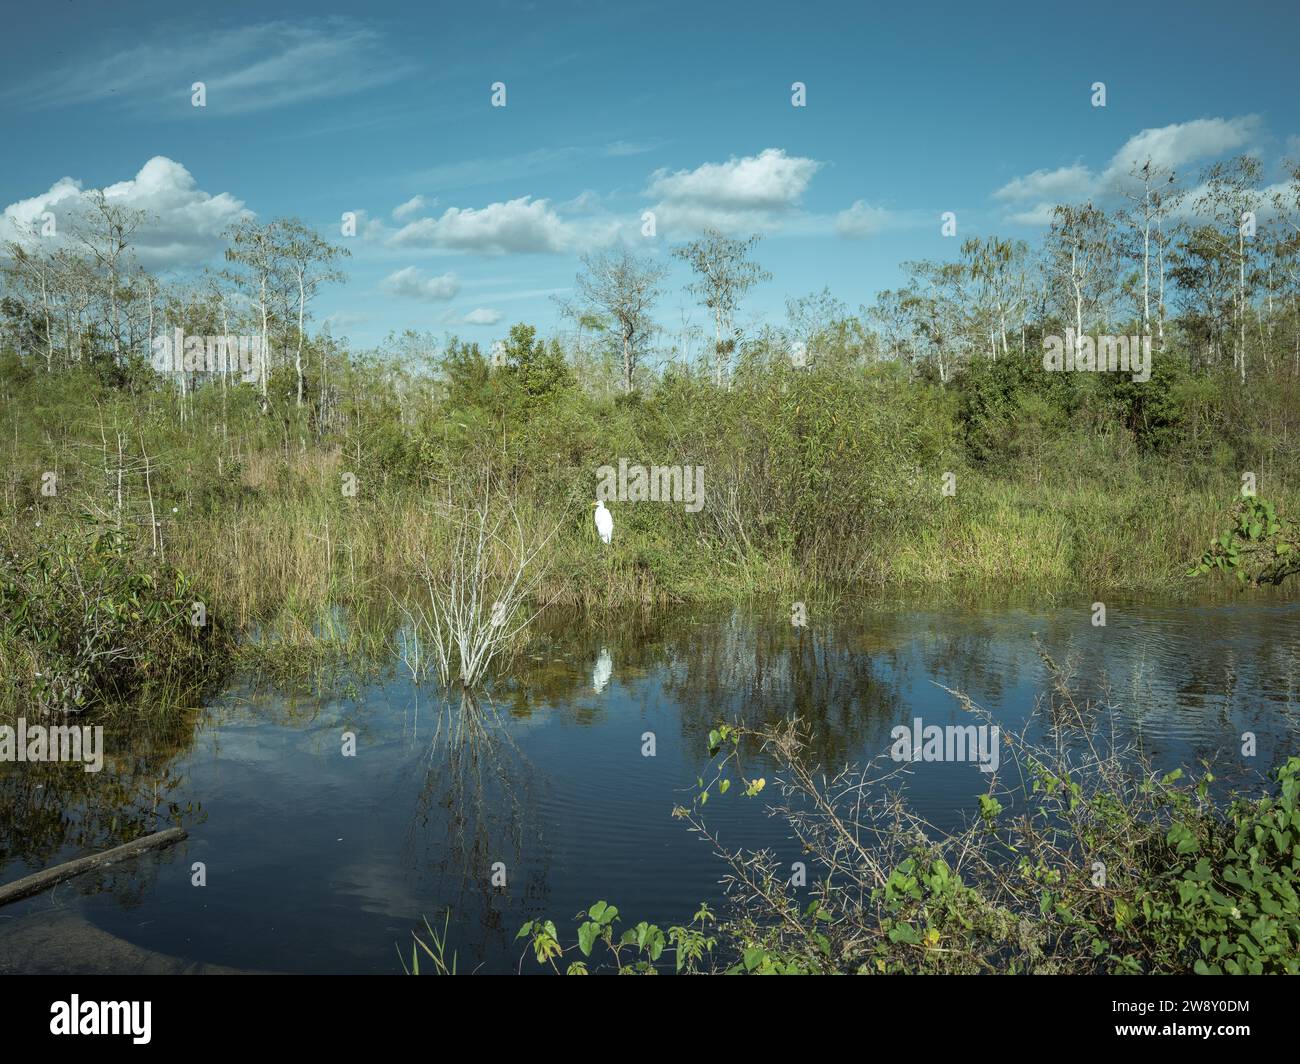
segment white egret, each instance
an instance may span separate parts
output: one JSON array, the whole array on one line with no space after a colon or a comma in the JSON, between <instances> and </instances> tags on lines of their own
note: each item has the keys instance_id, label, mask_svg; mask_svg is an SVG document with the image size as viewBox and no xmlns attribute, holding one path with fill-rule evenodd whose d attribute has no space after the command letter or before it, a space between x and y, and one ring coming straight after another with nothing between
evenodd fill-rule
<instances>
[{"instance_id":1,"label":"white egret","mask_svg":"<svg viewBox=\"0 0 1300 1064\"><path fill-rule=\"evenodd\" d=\"M605 507L603 500L599 500L595 504L594 520L598 532L603 542L607 544L611 542L613 527L612 515Z\"/></svg>"}]
</instances>

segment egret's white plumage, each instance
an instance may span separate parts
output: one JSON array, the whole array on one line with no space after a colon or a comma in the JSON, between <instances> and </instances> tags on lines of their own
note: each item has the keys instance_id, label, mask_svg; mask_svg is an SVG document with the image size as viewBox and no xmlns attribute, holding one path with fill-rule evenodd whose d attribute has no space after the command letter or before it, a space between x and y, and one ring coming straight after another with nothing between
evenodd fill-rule
<instances>
[{"instance_id":1,"label":"egret's white plumage","mask_svg":"<svg viewBox=\"0 0 1300 1064\"><path fill-rule=\"evenodd\" d=\"M603 542L607 544L611 542L613 527L613 521L611 513L606 509L603 500L596 502L594 517L596 528Z\"/></svg>"},{"instance_id":2,"label":"egret's white plumage","mask_svg":"<svg viewBox=\"0 0 1300 1064\"><path fill-rule=\"evenodd\" d=\"M593 669L592 680L592 687L597 694L601 693L607 685L612 675L612 658L607 648L603 646Z\"/></svg>"}]
</instances>

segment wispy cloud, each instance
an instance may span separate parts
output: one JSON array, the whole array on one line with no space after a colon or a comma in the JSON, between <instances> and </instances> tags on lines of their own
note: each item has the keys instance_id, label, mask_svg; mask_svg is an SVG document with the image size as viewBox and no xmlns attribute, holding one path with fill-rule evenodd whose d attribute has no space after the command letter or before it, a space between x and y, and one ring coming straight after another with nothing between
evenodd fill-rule
<instances>
[{"instance_id":1,"label":"wispy cloud","mask_svg":"<svg viewBox=\"0 0 1300 1064\"><path fill-rule=\"evenodd\" d=\"M272 21L226 30L175 25L153 31L148 40L123 48L106 44L98 54L83 54L68 64L5 94L5 99L31 108L53 108L95 103L115 103L139 114L175 116L191 111L191 84L202 81L206 88L205 116L230 116L344 96L393 82L415 70L396 56L378 32L351 18L332 17L293 23Z\"/></svg>"},{"instance_id":2,"label":"wispy cloud","mask_svg":"<svg viewBox=\"0 0 1300 1064\"><path fill-rule=\"evenodd\" d=\"M835 231L841 236L852 239L861 239L881 232L891 219L891 212L883 208L871 206L863 200L857 200L847 209L837 215L835 221Z\"/></svg>"},{"instance_id":3,"label":"wispy cloud","mask_svg":"<svg viewBox=\"0 0 1300 1064\"><path fill-rule=\"evenodd\" d=\"M400 221L424 212L427 208L436 204L436 199L430 204L423 195L416 195L393 209L392 214L393 218Z\"/></svg>"}]
</instances>

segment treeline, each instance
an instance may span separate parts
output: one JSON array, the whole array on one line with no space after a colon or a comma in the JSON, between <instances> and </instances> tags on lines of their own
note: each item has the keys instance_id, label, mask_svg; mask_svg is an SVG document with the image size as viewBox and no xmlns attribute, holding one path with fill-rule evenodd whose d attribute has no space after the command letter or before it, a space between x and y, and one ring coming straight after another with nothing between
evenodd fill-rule
<instances>
[{"instance_id":1,"label":"treeline","mask_svg":"<svg viewBox=\"0 0 1300 1064\"><path fill-rule=\"evenodd\" d=\"M585 256L570 299L560 302L570 327L556 335L592 387L607 372L625 392L646 387L649 375L669 364L704 364L720 386L753 354L784 345L798 364L898 361L916 376L946 384L973 360L1042 351L1043 336L1064 331L1150 335L1156 352L1180 351L1195 373L1229 366L1241 383L1254 376L1292 381L1300 376L1300 162L1289 163L1285 181L1265 187L1259 159L1246 155L1210 166L1192 183L1148 159L1116 187L1122 205L1110 211L1091 202L1056 207L1039 246L994 235L964 239L953 261L908 261L904 286L883 292L855 314L828 291L788 301L785 322L756 325L742 317L744 295L772 275L755 262L756 236L741 241L712 230L670 252L690 269L689 289L708 319L708 329L667 327L657 316L668 260L626 248ZM343 352L325 336L308 337L313 301L322 285L345 280L337 262L349 252L296 219L244 220L227 231L226 267L180 283L164 283L137 264L133 243L150 222L145 215L92 191L65 217L44 216L28 235L5 243L0 321L5 347L44 371L90 365L118 386L139 388L152 337L175 326L192 335L251 334L260 337L270 357L255 384L265 401L279 371L292 381L295 405L332 402L327 371ZM197 368L170 382L184 395L214 375ZM400 340L392 338L377 354L397 358ZM415 344L425 356L433 346L425 336Z\"/></svg>"}]
</instances>

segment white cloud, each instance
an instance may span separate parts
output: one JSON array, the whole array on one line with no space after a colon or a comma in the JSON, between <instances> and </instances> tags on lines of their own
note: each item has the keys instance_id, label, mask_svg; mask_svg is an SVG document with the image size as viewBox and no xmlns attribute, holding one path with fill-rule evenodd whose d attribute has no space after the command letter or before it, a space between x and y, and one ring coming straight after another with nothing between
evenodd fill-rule
<instances>
[{"instance_id":1,"label":"white cloud","mask_svg":"<svg viewBox=\"0 0 1300 1064\"><path fill-rule=\"evenodd\" d=\"M417 194L392 210L392 217L399 221L420 213L433 204L427 204L425 197Z\"/></svg>"},{"instance_id":2,"label":"white cloud","mask_svg":"<svg viewBox=\"0 0 1300 1064\"><path fill-rule=\"evenodd\" d=\"M1089 168L1080 163L1051 170L1042 169L1012 180L994 193L994 198L1017 202L1051 199L1057 202L1068 202L1078 197L1085 198L1092 193L1096 185L1096 177Z\"/></svg>"},{"instance_id":3,"label":"white cloud","mask_svg":"<svg viewBox=\"0 0 1300 1064\"><path fill-rule=\"evenodd\" d=\"M671 173L662 169L652 173L646 195L659 197L668 203L726 210L783 210L797 206L813 176L822 164L813 159L787 156L783 149L768 148L755 157L731 158L727 163L706 163L694 170Z\"/></svg>"},{"instance_id":4,"label":"white cloud","mask_svg":"<svg viewBox=\"0 0 1300 1064\"><path fill-rule=\"evenodd\" d=\"M1135 165L1142 165L1149 157L1155 165L1168 169L1177 169L1199 160L1215 158L1240 149L1251 143L1259 133L1261 123L1257 115L1248 115L1230 119L1217 118L1197 120L1144 130L1129 139L1115 155L1102 179L1108 182L1125 179Z\"/></svg>"},{"instance_id":5,"label":"white cloud","mask_svg":"<svg viewBox=\"0 0 1300 1064\"><path fill-rule=\"evenodd\" d=\"M223 233L230 224L251 213L242 202L226 192L214 195L200 189L194 177L182 164L163 156L152 157L132 179L106 186L103 190L106 199L125 208L146 211L146 220L134 234L133 249L141 264L153 268L196 266L217 253L224 245ZM28 227L46 211L54 213L60 235L64 237L88 202L80 181L64 176L43 194L6 206L0 221L0 238L11 239L29 231Z\"/></svg>"},{"instance_id":6,"label":"white cloud","mask_svg":"<svg viewBox=\"0 0 1300 1064\"><path fill-rule=\"evenodd\" d=\"M711 227L727 232L765 230L774 228L795 214L812 178L822 165L818 160L787 155L783 149L768 148L757 155L730 159L724 163L706 163L693 170L669 171L661 169L651 174L645 195L660 198L652 208L660 228L681 231Z\"/></svg>"},{"instance_id":7,"label":"white cloud","mask_svg":"<svg viewBox=\"0 0 1300 1064\"><path fill-rule=\"evenodd\" d=\"M1023 209L1015 211L1007 216L1009 220L1017 224L1038 227L1049 226L1055 217L1055 203L1045 201Z\"/></svg>"},{"instance_id":8,"label":"white cloud","mask_svg":"<svg viewBox=\"0 0 1300 1064\"><path fill-rule=\"evenodd\" d=\"M1042 169L1012 180L993 193L993 197L1017 205L1008 216L1008 221L1035 226L1050 224L1055 205L1103 199L1120 195L1131 181L1130 171L1149 160L1163 169L1181 170L1192 164L1205 162L1247 148L1259 134L1262 123L1257 115L1228 118L1201 119L1143 130L1128 139L1113 156L1105 169L1098 173L1081 162L1054 169Z\"/></svg>"},{"instance_id":9,"label":"white cloud","mask_svg":"<svg viewBox=\"0 0 1300 1064\"><path fill-rule=\"evenodd\" d=\"M890 212L883 208L869 206L864 200L856 200L848 210L840 211L835 220L835 231L841 236L852 239L860 239L880 232L891 218Z\"/></svg>"},{"instance_id":10,"label":"white cloud","mask_svg":"<svg viewBox=\"0 0 1300 1064\"><path fill-rule=\"evenodd\" d=\"M150 39L124 47L115 42L104 42L99 57L85 54L4 95L7 100L20 106L42 108L101 102L119 103L143 114L173 113L214 117L259 111L325 98L334 98L388 83L411 72L413 67L396 59L378 33L347 17L267 22L240 27L191 29L181 26L159 27ZM191 107L190 85L201 80L207 89L207 106L200 110Z\"/></svg>"},{"instance_id":11,"label":"white cloud","mask_svg":"<svg viewBox=\"0 0 1300 1064\"><path fill-rule=\"evenodd\" d=\"M380 284L381 288L391 295L428 302L446 301L455 297L460 290L460 282L454 274L449 273L434 277L426 277L417 267L411 266L394 272L382 280Z\"/></svg>"},{"instance_id":12,"label":"white cloud","mask_svg":"<svg viewBox=\"0 0 1300 1064\"><path fill-rule=\"evenodd\" d=\"M487 254L549 252L563 252L580 243L580 234L573 226L559 217L546 200L533 200L530 195L505 202L492 203L481 209L465 208L449 208L438 218L428 218L409 223L392 236L390 241L394 246L454 249Z\"/></svg>"},{"instance_id":13,"label":"white cloud","mask_svg":"<svg viewBox=\"0 0 1300 1064\"><path fill-rule=\"evenodd\" d=\"M503 313L499 310L487 308L477 308L464 316L463 323L470 325L490 326L496 324L503 318Z\"/></svg>"}]
</instances>

